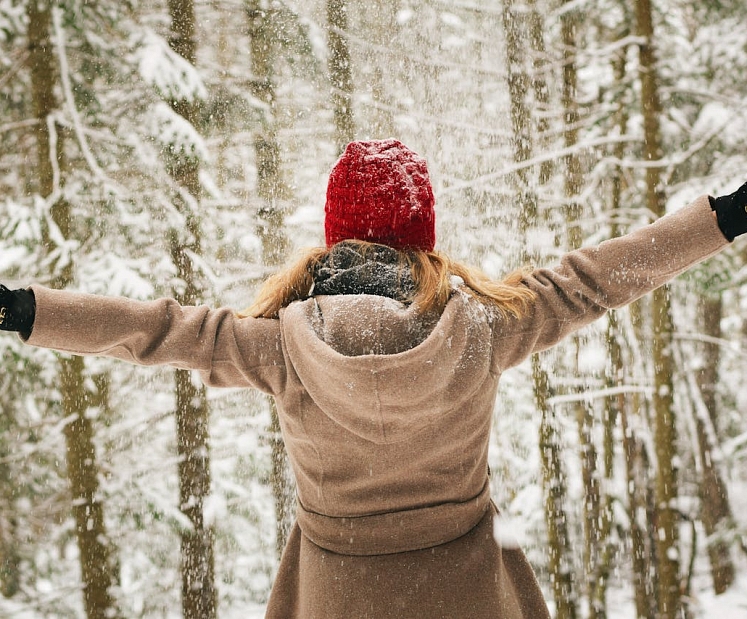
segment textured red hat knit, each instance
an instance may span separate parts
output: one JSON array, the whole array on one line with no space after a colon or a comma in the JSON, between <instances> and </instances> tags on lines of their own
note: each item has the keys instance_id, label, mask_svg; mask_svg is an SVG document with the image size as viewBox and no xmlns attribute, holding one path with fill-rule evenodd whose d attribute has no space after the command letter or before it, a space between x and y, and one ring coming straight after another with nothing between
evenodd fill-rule
<instances>
[{"instance_id":1,"label":"textured red hat knit","mask_svg":"<svg viewBox=\"0 0 747 619\"><path fill-rule=\"evenodd\" d=\"M425 160L396 139L361 141L350 143L331 171L328 183L325 210L325 235L328 248L340 241L354 239L382 244L397 249L415 249L432 252L435 244L435 224L434 197Z\"/></svg>"}]
</instances>

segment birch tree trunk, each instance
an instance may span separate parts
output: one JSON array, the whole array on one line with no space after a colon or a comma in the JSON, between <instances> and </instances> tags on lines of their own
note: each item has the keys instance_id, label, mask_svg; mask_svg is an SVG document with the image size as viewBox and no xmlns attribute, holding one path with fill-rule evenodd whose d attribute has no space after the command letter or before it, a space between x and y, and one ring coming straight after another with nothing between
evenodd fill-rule
<instances>
[{"instance_id":1,"label":"birch tree trunk","mask_svg":"<svg viewBox=\"0 0 747 619\"><path fill-rule=\"evenodd\" d=\"M252 81L253 95L267 106L260 127L254 134L254 146L257 170L257 194L259 201L257 232L262 244L262 259L265 266L277 268L284 262L288 254L289 241L284 230L284 213L282 202L287 192L282 179L280 163L280 149L276 135L274 114L276 102L273 68L276 47L272 27L272 12L262 9L258 0L252 0L247 5L248 26L250 38ZM272 462L270 479L274 500L276 523L276 557L280 558L293 522L295 505L295 488L282 435L275 401L269 396L267 400L270 412L270 424L267 430L267 439L270 445Z\"/></svg>"},{"instance_id":2,"label":"birch tree trunk","mask_svg":"<svg viewBox=\"0 0 747 619\"><path fill-rule=\"evenodd\" d=\"M99 468L93 436L94 432L91 419L86 415L88 397L85 388L85 367L82 357L58 357L58 367L61 417L69 420L64 427L67 470L77 542L79 550L85 612L88 619L109 619L120 615L110 589L118 579L112 558L113 550L104 525L104 512L99 486ZM55 93L57 77L54 46L51 36L53 10L61 10L52 3L38 1L27 4L29 57L33 109L37 158L37 191L43 198L54 200L50 209L51 225L57 227L60 238L71 239L71 205L61 196L54 196L64 182L66 166L63 150L63 137L52 117L58 106ZM51 283L54 288L64 288L72 282L74 266L72 260L63 265L52 264ZM54 242L47 223L42 223L44 248L49 254L54 250Z\"/></svg>"},{"instance_id":3,"label":"birch tree trunk","mask_svg":"<svg viewBox=\"0 0 747 619\"><path fill-rule=\"evenodd\" d=\"M653 400L655 421L654 436L656 459L655 497L656 503L656 556L658 592L658 619L675 619L681 607L678 519L677 430L677 419L673 398L673 379L674 367L672 350L673 330L669 289L665 286L652 293L654 388ZM651 0L636 0L635 7L638 35L643 41L639 46L639 66L644 137L643 148L644 161L647 163L645 205L655 218L665 214L665 199L661 184L661 167L655 164L662 158L660 123L661 108L654 45L654 31Z\"/></svg>"},{"instance_id":4,"label":"birch tree trunk","mask_svg":"<svg viewBox=\"0 0 747 619\"><path fill-rule=\"evenodd\" d=\"M346 145L354 139L355 127L352 103L352 95L353 89L351 60L346 33L348 26L347 4L346 0L327 0L327 22L328 28L329 70L332 92L332 106L334 115L335 135L335 141L338 153L342 153Z\"/></svg>"},{"instance_id":5,"label":"birch tree trunk","mask_svg":"<svg viewBox=\"0 0 747 619\"><path fill-rule=\"evenodd\" d=\"M204 522L204 504L210 493L211 487L209 440L209 411L205 387L197 383L189 370L175 370L176 420L180 511L188 518L190 525L181 531L182 606L185 619L213 619L217 614L217 593L214 574L214 531L211 523ZM185 222L184 228L169 230L169 242L171 258L175 266L178 284L173 291L174 297L181 305L194 305L204 297L204 289L191 257L201 255L201 232L196 207L200 200L199 163L197 159L176 151L167 154L167 163L170 175L183 192L174 196L174 201ZM193 0L169 0L168 5L171 20L170 47L178 54L193 65L196 61L195 14ZM194 126L198 125L199 103L194 100L176 99L169 101L174 111Z\"/></svg>"}]
</instances>

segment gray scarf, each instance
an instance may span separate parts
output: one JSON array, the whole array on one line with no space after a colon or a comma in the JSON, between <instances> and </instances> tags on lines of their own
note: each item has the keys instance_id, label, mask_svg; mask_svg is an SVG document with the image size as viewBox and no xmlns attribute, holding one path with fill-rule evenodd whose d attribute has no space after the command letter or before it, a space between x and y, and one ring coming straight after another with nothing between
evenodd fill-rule
<instances>
[{"instance_id":1,"label":"gray scarf","mask_svg":"<svg viewBox=\"0 0 747 619\"><path fill-rule=\"evenodd\" d=\"M364 254L356 244L343 242L335 245L326 257L318 264L313 273L314 285L312 295L369 294L383 296L407 303L412 301L416 288L409 268L400 264L397 250L381 245L375 245Z\"/></svg>"}]
</instances>

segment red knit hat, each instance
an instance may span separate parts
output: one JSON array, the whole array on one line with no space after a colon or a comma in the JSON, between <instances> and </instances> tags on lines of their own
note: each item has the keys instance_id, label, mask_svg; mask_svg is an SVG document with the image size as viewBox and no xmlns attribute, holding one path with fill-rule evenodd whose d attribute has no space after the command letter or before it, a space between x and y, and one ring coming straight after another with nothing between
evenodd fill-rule
<instances>
[{"instance_id":1,"label":"red knit hat","mask_svg":"<svg viewBox=\"0 0 747 619\"><path fill-rule=\"evenodd\" d=\"M329 177L325 209L325 235L328 248L343 240L355 239L382 244L397 249L415 249L432 252L435 244L435 224L434 197L425 160L396 139L351 142L334 166Z\"/></svg>"}]
</instances>

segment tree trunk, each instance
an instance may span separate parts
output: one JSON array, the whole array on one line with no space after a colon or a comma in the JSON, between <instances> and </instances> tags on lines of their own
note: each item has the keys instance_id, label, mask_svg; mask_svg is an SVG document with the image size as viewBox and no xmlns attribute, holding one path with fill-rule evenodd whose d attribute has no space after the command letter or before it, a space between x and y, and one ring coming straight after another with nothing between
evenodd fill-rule
<instances>
[{"instance_id":1,"label":"tree trunk","mask_svg":"<svg viewBox=\"0 0 747 619\"><path fill-rule=\"evenodd\" d=\"M519 162L528 161L531 157L533 140L532 135L532 121L530 109L526 99L531 87L531 82L525 65L524 32L519 11L514 11L514 0L503 0L502 17L506 41L506 63L508 86L510 101L510 118L512 134L511 139L514 161ZM538 209L536 192L531 190L529 168L522 168L512 176L518 196L517 204L521 230L525 233L537 223Z\"/></svg>"},{"instance_id":2,"label":"tree trunk","mask_svg":"<svg viewBox=\"0 0 747 619\"><path fill-rule=\"evenodd\" d=\"M536 405L542 416L541 420L539 444L542 467L543 489L545 500L545 518L548 540L548 566L556 609L556 619L575 619L578 615L575 599L573 576L574 572L568 527L566 507L567 501L567 487L566 476L562 462L562 449L555 415L547 400L552 394L548 376L540 364L538 355L532 355L532 370Z\"/></svg>"},{"instance_id":3,"label":"tree trunk","mask_svg":"<svg viewBox=\"0 0 747 619\"><path fill-rule=\"evenodd\" d=\"M646 532L638 515L647 512L647 494L648 484L645 447L635 433L634 425L630 423L631 416L636 415L639 419L643 419L642 408L646 404L637 392L628 399L622 392L607 398L605 409L605 479L612 479L613 436L616 420L620 421L626 476L626 489L632 563L632 577L637 619L653 619L654 615L650 577L651 569L650 553ZM622 343L626 340L620 332L617 312L611 311L608 316L607 341L609 360L607 382L608 387L619 387L624 384L626 372ZM617 237L622 232L617 225L617 211L622 207L623 178L621 170L617 168L611 180L611 237ZM612 62L617 85L623 84L626 74L627 48L623 48ZM621 100L616 111L616 121L619 135L626 135L628 128L628 108ZM603 515L603 526L609 535L613 516L610 496L605 500L605 511ZM625 145L619 141L613 148L615 158L622 162L625 152ZM631 313L636 313L637 305L631 307Z\"/></svg>"},{"instance_id":4,"label":"tree trunk","mask_svg":"<svg viewBox=\"0 0 747 619\"><path fill-rule=\"evenodd\" d=\"M268 398L271 418L270 424L267 430L267 437L271 450L271 476L270 480L274 499L276 530L276 556L279 560L285 547L295 516L296 495L294 479L291 472L289 462L282 435L276 403L273 398Z\"/></svg>"},{"instance_id":5,"label":"tree trunk","mask_svg":"<svg viewBox=\"0 0 747 619\"><path fill-rule=\"evenodd\" d=\"M116 569L112 560L112 548L106 532L98 478L99 469L93 437L93 424L86 414L87 396L84 385L85 367L82 357L60 357L58 371L62 417L70 420L65 426L66 460L77 542L79 549L85 613L88 619L109 619L120 616L110 589L117 579ZM57 107L55 84L57 79L54 51L50 35L52 6L46 2L30 2L27 7L29 50L29 59L34 117L39 122L35 125L37 156L37 191L42 197L51 199L64 182L66 167L63 154L63 136L50 121L51 114ZM62 238L69 239L71 235L71 206L59 195L50 209L52 223L57 227ZM54 288L64 288L72 282L73 264L69 262L60 268L53 264L50 276ZM48 253L54 249L52 238L47 227L43 225L43 244Z\"/></svg>"},{"instance_id":6,"label":"tree trunk","mask_svg":"<svg viewBox=\"0 0 747 619\"><path fill-rule=\"evenodd\" d=\"M677 420L673 399L673 378L674 368L672 350L673 328L668 287L664 286L652 293L654 388L653 400L655 421L654 436L656 463L655 497L656 501L656 556L658 592L658 619L675 619L681 607L678 520L677 429ZM636 0L635 5L638 36L644 41L639 45L639 65L644 136L643 151L644 159L649 165L646 170L646 207L654 216L659 217L665 214L665 199L661 185L661 167L654 164L661 159L660 116L661 112L654 46L654 31L651 0Z\"/></svg>"},{"instance_id":7,"label":"tree trunk","mask_svg":"<svg viewBox=\"0 0 747 619\"><path fill-rule=\"evenodd\" d=\"M374 138L383 138L396 135L397 131L393 111L396 107L396 98L390 90L395 83L392 78L388 55L384 53L371 54L371 64L355 68L361 72L357 83L370 83L373 106L360 117L361 130ZM386 49L392 46L398 26L396 16L400 6L399 0L378 0L376 12L366 12L364 26L369 41L378 48ZM350 119L343 125L350 128L350 132L346 134L346 141L354 140L355 124L351 106ZM347 19L344 28L339 30L344 48L339 50L343 56L347 54L349 64L350 58L345 35L347 24ZM329 43L330 52L334 54L333 44L339 44L330 38ZM348 92L352 97L352 76L349 76L350 84ZM337 8L331 6L334 2L328 2L328 8ZM327 18L331 27L334 20ZM333 60L330 57L330 74ZM349 67L348 73L352 72Z\"/></svg>"},{"instance_id":8,"label":"tree trunk","mask_svg":"<svg viewBox=\"0 0 747 619\"><path fill-rule=\"evenodd\" d=\"M346 0L327 0L328 45L329 51L329 70L332 92L332 106L334 115L335 139L338 153L342 153L346 145L354 139L355 127L352 103L352 96L353 88L351 59L346 34L348 26L347 5Z\"/></svg>"},{"instance_id":9,"label":"tree trunk","mask_svg":"<svg viewBox=\"0 0 747 619\"><path fill-rule=\"evenodd\" d=\"M289 241L284 231L284 210L281 204L287 192L282 179L280 163L280 151L275 128L275 90L273 66L275 61L275 35L272 29L272 13L260 8L260 2L254 0L247 5L247 11L250 40L253 95L265 103L269 111L265 112L260 129L255 133L254 146L257 170L257 194L259 201L257 233L262 243L262 261L266 266L278 267L285 261L288 251ZM279 560L285 546L295 513L295 487L281 432L276 403L268 396L267 401L270 413L270 423L267 429L267 439L270 445L272 465L270 479L274 499L276 523L276 555Z\"/></svg>"},{"instance_id":10,"label":"tree trunk","mask_svg":"<svg viewBox=\"0 0 747 619\"><path fill-rule=\"evenodd\" d=\"M180 511L189 519L190 526L181 531L182 606L185 619L208 619L217 615L217 594L214 575L214 534L212 523L205 523L203 510L205 498L209 496L211 484L209 454L208 411L204 388L194 384L191 372L179 370L175 371L176 414Z\"/></svg>"},{"instance_id":11,"label":"tree trunk","mask_svg":"<svg viewBox=\"0 0 747 619\"><path fill-rule=\"evenodd\" d=\"M713 298L705 297L701 303L704 322L704 333L710 340L703 344L705 361L703 370L699 373L698 380L703 402L708 413L707 417L696 412L695 419L702 479L700 483L701 499L701 517L707 537L708 553L710 561L714 591L718 594L724 593L735 581L735 568L730 555L730 545L725 538L728 528L734 524L726 484L719 471L715 455L718 428L717 399L718 368L720 359L720 345L715 342L721 338L722 298L718 296Z\"/></svg>"},{"instance_id":12,"label":"tree trunk","mask_svg":"<svg viewBox=\"0 0 747 619\"><path fill-rule=\"evenodd\" d=\"M634 393L629 407L621 418L627 475L628 508L632 526L632 545L640 551L634 557L634 583L636 594L636 607L640 617L656 619L658 611L656 568L656 519L655 482L656 467L649 448L653 431L652 406L650 399L639 393ZM629 306L631 325L635 341L646 345L650 340L649 331L652 320L649 303L643 298ZM647 383L651 381L652 370L646 360L639 358L632 369L634 378Z\"/></svg>"},{"instance_id":13,"label":"tree trunk","mask_svg":"<svg viewBox=\"0 0 747 619\"><path fill-rule=\"evenodd\" d=\"M13 398L13 394L3 389L3 399L0 408L0 594L6 598L10 598L17 594L21 587L21 557L19 551L19 542L17 530L18 519L16 515L17 509L16 501L19 494L17 481L14 477L10 463L11 450L16 447L14 439L15 433L10 431L14 424L11 408L8 404L8 397ZM6 374L4 378L14 380L11 374ZM9 371L3 366L3 372ZM4 381L3 388L8 383Z\"/></svg>"},{"instance_id":14,"label":"tree trunk","mask_svg":"<svg viewBox=\"0 0 747 619\"><path fill-rule=\"evenodd\" d=\"M571 8L561 12L561 29L563 56L562 102L564 113L564 145L568 150L578 144L579 126L579 113L576 99L578 78L576 65L577 43L577 30L580 18L578 11ZM564 157L564 184L565 196L564 217L566 225L566 243L568 250L579 249L583 240L580 224L581 206L578 200L583 184L580 158L576 153L570 153ZM567 0L567 4L574 4L573 0Z\"/></svg>"},{"instance_id":15,"label":"tree trunk","mask_svg":"<svg viewBox=\"0 0 747 619\"><path fill-rule=\"evenodd\" d=\"M573 405L578 428L581 471L584 490L583 512L585 589L589 602L589 619L604 619L606 615L606 567L604 563L606 541L602 534L600 473L598 469L598 452L593 437L594 414L592 408L579 398ZM564 146L569 150L578 144L580 114L577 101L577 88L578 78L576 60L578 50L577 31L580 21L579 11L572 8L561 12L561 30L563 57L563 76L561 94L564 116ZM583 240L580 222L582 208L578 200L583 184L581 162L578 154L570 153L564 157L564 189L565 197L564 214L566 234L566 249L571 250L579 249ZM579 377L578 356L583 340L577 335L573 335L573 345L576 351L573 373Z\"/></svg>"},{"instance_id":16,"label":"tree trunk","mask_svg":"<svg viewBox=\"0 0 747 619\"><path fill-rule=\"evenodd\" d=\"M548 134L550 129L549 115L550 103L550 91L547 81L548 66L546 45L544 36L545 30L545 25L543 16L536 6L536 0L528 0L529 39L533 54L532 71L532 86L537 109L539 113L536 129L539 136L539 146L540 152L549 148ZM538 180L539 186L544 186L550 179L554 166L553 161L549 159L540 163Z\"/></svg>"},{"instance_id":17,"label":"tree trunk","mask_svg":"<svg viewBox=\"0 0 747 619\"><path fill-rule=\"evenodd\" d=\"M632 412L626 407L621 410L620 418L623 441L623 448L626 466L626 486L630 524L630 535L633 575L633 584L637 619L656 619L656 587L653 564L654 552L654 543L642 521L644 514L648 523L653 519L648 517L652 511L649 488L649 471L651 467L650 457L645 442L639 438L631 421L642 415L638 406L644 398L634 397L631 407Z\"/></svg>"},{"instance_id":18,"label":"tree trunk","mask_svg":"<svg viewBox=\"0 0 747 619\"><path fill-rule=\"evenodd\" d=\"M175 416L176 420L180 509L191 525L181 531L182 606L185 619L213 619L217 614L217 592L214 573L214 532L212 523L206 523L204 517L204 503L211 490L209 443L209 411L205 387L194 382L191 371L175 370ZM168 233L171 257L176 269L178 285L173 292L175 298L181 305L194 305L204 296L204 290L190 256L201 254L201 233L199 219L193 206L200 200L199 160L171 151L167 156L167 164L171 177L189 196L174 195L175 204L186 222L185 229L173 229ZM193 0L169 0L168 5L171 21L169 44L174 51L194 66L196 59L195 13ZM170 103L174 111L194 126L198 126L199 104L196 100L172 99Z\"/></svg>"},{"instance_id":19,"label":"tree trunk","mask_svg":"<svg viewBox=\"0 0 747 619\"><path fill-rule=\"evenodd\" d=\"M94 432L92 424L85 414L87 395L84 386L84 362L82 357L60 358L60 389L63 414L68 418L68 411L81 411L65 425L66 458L81 566L86 614L89 619L109 619L118 616L114 601L109 590L115 580L110 543L105 530L103 505L99 496L98 467L93 437Z\"/></svg>"},{"instance_id":20,"label":"tree trunk","mask_svg":"<svg viewBox=\"0 0 747 619\"><path fill-rule=\"evenodd\" d=\"M573 583L573 564L568 532L566 507L567 487L565 473L562 462L562 449L559 439L554 412L547 402L552 395L549 378L541 363L539 356L532 356L532 372L535 403L542 416L539 440L545 502L544 509L548 540L548 565L556 608L556 619L574 619L577 615ZM507 67L513 154L516 162L528 161L533 154L532 117L526 98L531 91L532 83L525 64L524 41L527 29L520 11L514 10L513 0L503 0L502 16L506 40L506 63ZM521 231L526 236L531 226L536 225L538 217L538 201L536 191L532 188L530 168L522 168L512 177L518 197L517 203ZM538 48L544 47L535 30L534 46Z\"/></svg>"}]
</instances>

